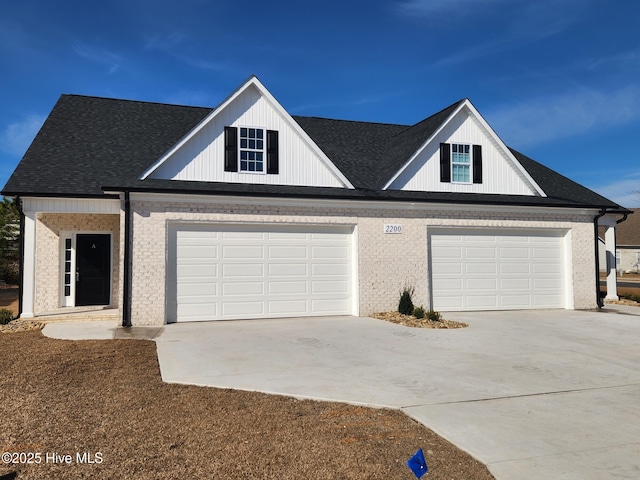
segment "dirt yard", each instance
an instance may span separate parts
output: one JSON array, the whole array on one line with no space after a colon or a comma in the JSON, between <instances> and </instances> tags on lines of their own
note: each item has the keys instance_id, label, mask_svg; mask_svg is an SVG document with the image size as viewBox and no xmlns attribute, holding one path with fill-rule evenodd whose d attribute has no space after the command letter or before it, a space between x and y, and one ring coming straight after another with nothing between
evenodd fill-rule
<instances>
[{"instance_id":1,"label":"dirt yard","mask_svg":"<svg viewBox=\"0 0 640 480\"><path fill-rule=\"evenodd\" d=\"M13 311L15 316L17 315L18 309L18 286L0 285L0 308L7 308Z\"/></svg>"},{"instance_id":2,"label":"dirt yard","mask_svg":"<svg viewBox=\"0 0 640 480\"><path fill-rule=\"evenodd\" d=\"M17 472L17 479L116 478L154 479L200 478L353 479L415 479L405 463L419 447L424 450L429 470L428 479L488 480L493 478L484 466L425 428L396 411L363 408L344 404L296 400L291 398L257 393L168 384L161 381L154 342L132 340L94 341L64 341L45 338L40 332L0 333L0 451L14 453L13 458L20 460L19 453L39 455L40 464L0 464L0 476Z\"/></svg>"}]
</instances>

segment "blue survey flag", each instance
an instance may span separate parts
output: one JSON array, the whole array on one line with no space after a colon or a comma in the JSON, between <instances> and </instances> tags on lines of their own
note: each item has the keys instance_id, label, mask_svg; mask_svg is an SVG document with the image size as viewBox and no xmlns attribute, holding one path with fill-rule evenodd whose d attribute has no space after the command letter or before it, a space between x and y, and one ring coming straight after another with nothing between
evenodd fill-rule
<instances>
[{"instance_id":1,"label":"blue survey flag","mask_svg":"<svg viewBox=\"0 0 640 480\"><path fill-rule=\"evenodd\" d=\"M407 465L418 479L422 477L426 472L427 474L428 468L424 456L422 449L420 449L407 461Z\"/></svg>"}]
</instances>

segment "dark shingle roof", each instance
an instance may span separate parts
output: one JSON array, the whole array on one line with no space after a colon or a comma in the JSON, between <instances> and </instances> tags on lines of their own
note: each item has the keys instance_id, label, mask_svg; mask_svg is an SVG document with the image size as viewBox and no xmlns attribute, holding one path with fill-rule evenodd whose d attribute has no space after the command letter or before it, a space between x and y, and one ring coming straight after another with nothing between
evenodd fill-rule
<instances>
[{"instance_id":1,"label":"dark shingle roof","mask_svg":"<svg viewBox=\"0 0 640 480\"><path fill-rule=\"evenodd\" d=\"M633 213L623 222L616 226L616 245L621 247L623 246L640 247L640 209L630 209Z\"/></svg>"},{"instance_id":2,"label":"dark shingle roof","mask_svg":"<svg viewBox=\"0 0 640 480\"><path fill-rule=\"evenodd\" d=\"M103 196L102 185L120 182L120 180L138 176L212 111L212 108L201 108L70 95L62 95L4 188L5 193L46 195Z\"/></svg>"},{"instance_id":3,"label":"dark shingle roof","mask_svg":"<svg viewBox=\"0 0 640 480\"><path fill-rule=\"evenodd\" d=\"M354 186L355 190L346 189L194 182L148 179L142 181L137 179L165 153L208 115L213 109L70 95L62 95L3 190L3 195L88 197L104 195L104 191L123 190L188 192L214 194L258 194L284 196L343 198L360 198L370 200L408 200L440 202L599 207L622 209L618 205L517 152L511 151L549 197L431 192L385 191L379 190L449 116L459 106L458 102L413 126L362 122L295 116L295 120Z\"/></svg>"}]
</instances>

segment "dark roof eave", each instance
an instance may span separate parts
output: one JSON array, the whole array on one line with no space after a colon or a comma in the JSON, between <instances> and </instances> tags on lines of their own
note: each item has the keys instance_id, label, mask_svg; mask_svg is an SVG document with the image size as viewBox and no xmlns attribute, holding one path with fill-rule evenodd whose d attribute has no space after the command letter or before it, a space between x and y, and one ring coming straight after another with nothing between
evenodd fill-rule
<instances>
[{"instance_id":1,"label":"dark roof eave","mask_svg":"<svg viewBox=\"0 0 640 480\"><path fill-rule=\"evenodd\" d=\"M0 191L0 195L7 197L22 197L53 198L63 198L86 199L117 199L120 197L116 194L105 193L99 194L73 193L48 192L11 191Z\"/></svg>"},{"instance_id":2,"label":"dark roof eave","mask_svg":"<svg viewBox=\"0 0 640 480\"><path fill-rule=\"evenodd\" d=\"M295 192L279 192L228 190L215 190L209 189L164 187L154 186L105 186L101 189L106 192L120 192L190 195L250 197L285 198L315 198L341 200L355 200L426 203L448 204L510 206L583 209L604 210L608 213L615 214L627 214L627 209L604 205L572 203L564 201L559 201L555 203L540 201L529 201L525 198L513 196L502 196L503 201L495 199L483 199L481 194L472 194L474 197L464 198L427 198L413 195L409 193L392 195L395 191L374 191L359 189L342 189L345 193L306 192L302 190ZM531 197L541 199L548 197Z\"/></svg>"}]
</instances>

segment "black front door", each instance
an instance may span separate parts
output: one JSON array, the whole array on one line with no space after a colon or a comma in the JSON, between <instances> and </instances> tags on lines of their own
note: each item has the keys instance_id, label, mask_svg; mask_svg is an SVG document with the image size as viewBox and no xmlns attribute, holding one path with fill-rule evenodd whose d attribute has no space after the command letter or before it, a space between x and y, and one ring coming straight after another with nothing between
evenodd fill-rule
<instances>
[{"instance_id":1,"label":"black front door","mask_svg":"<svg viewBox=\"0 0 640 480\"><path fill-rule=\"evenodd\" d=\"M77 234L76 239L76 293L75 306L110 305L109 299L111 279L111 245L110 234Z\"/></svg>"}]
</instances>

